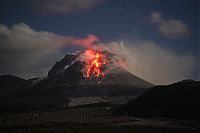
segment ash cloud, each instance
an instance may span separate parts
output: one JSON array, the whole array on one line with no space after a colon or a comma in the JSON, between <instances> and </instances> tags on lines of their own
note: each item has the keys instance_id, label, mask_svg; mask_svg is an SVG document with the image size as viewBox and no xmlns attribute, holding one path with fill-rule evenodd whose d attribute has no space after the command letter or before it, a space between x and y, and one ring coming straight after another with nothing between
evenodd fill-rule
<instances>
[{"instance_id":1,"label":"ash cloud","mask_svg":"<svg viewBox=\"0 0 200 133\"><path fill-rule=\"evenodd\" d=\"M153 12L150 14L150 18L153 23L156 24L160 31L162 33L166 36L171 38L182 37L186 37L191 35L191 32L187 25L182 21L178 19L167 19L163 18L162 14L158 12Z\"/></svg>"},{"instance_id":2,"label":"ash cloud","mask_svg":"<svg viewBox=\"0 0 200 133\"><path fill-rule=\"evenodd\" d=\"M162 48L157 44L151 41L146 41L138 40L140 41L135 41L123 43L122 42L118 43L114 42L114 43L109 44L109 49L113 51L120 56L124 58L127 62L127 70L133 74L154 84L167 84L171 83L185 79L191 78L193 77L193 73L197 64L197 60L196 59L193 55L192 53L180 54L178 54L171 50Z\"/></svg>"},{"instance_id":3,"label":"ash cloud","mask_svg":"<svg viewBox=\"0 0 200 133\"><path fill-rule=\"evenodd\" d=\"M62 58L67 53L62 49L66 49L66 47L71 46L89 48L94 47L103 49L107 48L127 61L127 70L133 74L150 82L156 84L166 84L187 78L192 78L192 74L194 70L197 63L196 59L192 53L180 54L168 49L164 49L154 42L141 40L137 41L128 41L123 44L119 43L101 43L99 38L94 35L88 35L84 38L79 38L71 36L62 36L54 33L42 31L37 31L33 29L24 23L20 23L9 27L5 25L0 25L0 40L1 44L0 47L0 74L14 74L21 77L25 78L29 78L39 76L45 76L50 68L54 65L54 63Z\"/></svg>"},{"instance_id":4,"label":"ash cloud","mask_svg":"<svg viewBox=\"0 0 200 133\"><path fill-rule=\"evenodd\" d=\"M39 10L48 12L52 13L69 14L82 11L91 9L92 8L103 2L105 0L41 0L43 1L36 0L35 4L34 2L34 7Z\"/></svg>"},{"instance_id":5,"label":"ash cloud","mask_svg":"<svg viewBox=\"0 0 200 133\"><path fill-rule=\"evenodd\" d=\"M86 48L90 48L96 45L94 44L97 43L100 41L98 37L94 35L90 34L88 35L84 38L78 38L70 36L70 37L61 38L63 42L65 45L68 44L73 44L79 46L85 47Z\"/></svg>"},{"instance_id":6,"label":"ash cloud","mask_svg":"<svg viewBox=\"0 0 200 133\"><path fill-rule=\"evenodd\" d=\"M53 14L58 14L69 15L74 13L81 12L85 11L90 10L93 8L94 8L102 3L107 0L3 0L1 1L0 2L0 7L5 5L14 4L24 4L24 3L29 7L36 11L48 13Z\"/></svg>"},{"instance_id":7,"label":"ash cloud","mask_svg":"<svg viewBox=\"0 0 200 133\"><path fill-rule=\"evenodd\" d=\"M81 47L88 47L92 46L94 42L98 41L98 38L94 35L89 35L84 38L79 38L71 36L62 36L54 33L42 31L37 31L33 29L24 23L20 23L12 26L13 27L9 27L0 24L0 43L1 41L0 50L0 74L14 74L26 78L30 78L36 76L43 76L47 74L47 72L54 63L62 58L66 54L63 50L66 46L75 45Z\"/></svg>"}]
</instances>

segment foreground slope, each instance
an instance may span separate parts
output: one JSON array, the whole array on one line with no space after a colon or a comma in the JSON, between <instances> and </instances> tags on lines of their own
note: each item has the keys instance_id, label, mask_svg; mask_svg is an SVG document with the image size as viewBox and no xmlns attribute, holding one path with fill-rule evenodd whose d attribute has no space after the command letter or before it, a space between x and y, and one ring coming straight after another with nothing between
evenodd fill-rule
<instances>
[{"instance_id":1,"label":"foreground slope","mask_svg":"<svg viewBox=\"0 0 200 133\"><path fill-rule=\"evenodd\" d=\"M172 118L191 119L200 120L200 113L199 115L200 109L200 82L189 80L185 80L180 82L176 83L170 85L156 86L150 89L146 92L144 93L136 99L131 101L127 104L119 109L118 111L123 114L128 114L133 116L150 117L168 117Z\"/></svg>"}]
</instances>

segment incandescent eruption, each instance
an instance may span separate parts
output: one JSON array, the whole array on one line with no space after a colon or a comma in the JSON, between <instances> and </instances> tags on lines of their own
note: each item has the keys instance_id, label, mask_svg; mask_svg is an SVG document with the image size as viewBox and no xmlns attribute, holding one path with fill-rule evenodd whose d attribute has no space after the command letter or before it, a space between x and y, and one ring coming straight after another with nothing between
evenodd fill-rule
<instances>
[{"instance_id":1,"label":"incandescent eruption","mask_svg":"<svg viewBox=\"0 0 200 133\"><path fill-rule=\"evenodd\" d=\"M88 49L80 53L79 58L78 56L77 60L84 62L85 65L82 66L82 71L83 75L87 81L93 81L97 83L101 83L106 76L111 73L117 73L122 70L125 70L127 69L127 64L125 59L124 58L117 55L111 51L107 50L91 49L93 48L89 49ZM121 70L119 70L120 68Z\"/></svg>"},{"instance_id":2,"label":"incandescent eruption","mask_svg":"<svg viewBox=\"0 0 200 133\"><path fill-rule=\"evenodd\" d=\"M89 49L91 50L86 50L84 53L84 57L85 55L88 60L86 62L85 60L86 64L86 65L84 74L87 80L89 79L89 80L93 79L97 80L98 83L102 83L101 82L105 76L106 73L104 71L105 65L107 61L106 56L101 53L101 51L95 50Z\"/></svg>"}]
</instances>

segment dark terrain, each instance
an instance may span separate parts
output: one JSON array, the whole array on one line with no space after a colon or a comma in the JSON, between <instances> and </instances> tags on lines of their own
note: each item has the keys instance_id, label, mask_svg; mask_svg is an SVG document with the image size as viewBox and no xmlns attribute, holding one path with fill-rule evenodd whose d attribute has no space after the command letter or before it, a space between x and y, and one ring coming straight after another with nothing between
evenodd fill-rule
<instances>
[{"instance_id":1,"label":"dark terrain","mask_svg":"<svg viewBox=\"0 0 200 133\"><path fill-rule=\"evenodd\" d=\"M58 133L137 133L195 133L200 132L200 103L200 82L189 80L183 81L169 85L161 86L155 86L148 82L128 72L124 69L118 66L117 66L107 74L100 84L96 82L96 79L86 80L81 71L85 64L81 61L77 61L77 58L81 53L74 55L67 55L60 61L55 64L49 72L47 76L43 78L35 78L27 80L11 75L0 76L0 133L18 133L16 132L29 133L39 132L49 133L53 132ZM109 53L105 52L109 57L110 62L107 67L114 64L113 55Z\"/></svg>"},{"instance_id":2,"label":"dark terrain","mask_svg":"<svg viewBox=\"0 0 200 133\"><path fill-rule=\"evenodd\" d=\"M87 107L88 106L78 107L73 107L65 109L59 110L58 109L46 111L40 111L25 113L10 114L0 116L1 127L1 132L15 133L16 132L30 133L33 132L42 132L47 133L51 132L82 133L133 133L131 132L139 133L143 133L148 132L153 133L157 132L162 133L174 133L178 132L185 133L196 133L200 131L199 127L200 123L192 121L179 120L175 119L148 118L148 119L126 116L114 116L108 109L106 105L100 104L102 105L95 105Z\"/></svg>"},{"instance_id":3,"label":"dark terrain","mask_svg":"<svg viewBox=\"0 0 200 133\"><path fill-rule=\"evenodd\" d=\"M159 117L176 118L194 120L200 120L200 102L199 104L200 98L200 82L195 81L191 80L185 80L180 82L169 85L156 86L150 89L145 92L140 96L138 98L131 101L119 109L119 112L127 114L134 116L151 117Z\"/></svg>"},{"instance_id":4,"label":"dark terrain","mask_svg":"<svg viewBox=\"0 0 200 133\"><path fill-rule=\"evenodd\" d=\"M0 118L0 132L10 133L23 132L21 133L42 132L47 133L51 132L82 133L129 133L135 132L136 133L156 133L154 132L163 133L174 133L178 132L185 133L196 133L200 132L199 111L199 105L197 100L199 95L198 87L199 89L199 82L192 81L188 82L185 81L167 86L159 86L151 88L140 96L126 104L118 104L120 101L125 100L126 96L120 97L101 97L108 100L105 102L99 102L92 104L86 103L82 105L74 106L68 106L72 99L65 97L24 97L6 98L2 98L0 104L1 111ZM187 92L186 89L191 89L191 93ZM183 88L183 90L175 90ZM110 102L114 100L114 104ZM175 107L174 102L176 103L176 107Z\"/></svg>"}]
</instances>

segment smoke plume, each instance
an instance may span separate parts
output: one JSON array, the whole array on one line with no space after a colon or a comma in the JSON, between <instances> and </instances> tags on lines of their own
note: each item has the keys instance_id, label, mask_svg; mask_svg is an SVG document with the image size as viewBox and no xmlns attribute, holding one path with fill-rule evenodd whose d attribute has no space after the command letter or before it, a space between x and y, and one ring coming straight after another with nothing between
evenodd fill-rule
<instances>
[{"instance_id":1,"label":"smoke plume","mask_svg":"<svg viewBox=\"0 0 200 133\"><path fill-rule=\"evenodd\" d=\"M192 78L193 71L197 63L196 59L192 53L180 54L168 49L160 47L160 45L150 41L133 41L124 43L102 43L98 37L94 35L88 35L84 38L80 38L72 36L63 36L51 32L41 31L37 31L33 29L24 23L20 23L9 27L5 25L0 25L0 63L1 61L0 70L0 74L14 74L21 77L26 78L30 78L36 76L42 76L46 75L48 71L54 63L62 58L66 54L66 50L69 46L78 47L82 47L86 49L106 49L112 51L126 61L125 68L130 72L135 75L148 81L155 84L165 84L188 78Z\"/></svg>"},{"instance_id":2,"label":"smoke plume","mask_svg":"<svg viewBox=\"0 0 200 133\"><path fill-rule=\"evenodd\" d=\"M192 53L182 54L178 54L171 50L162 48L155 43L150 41L138 41L136 42L130 42L125 44L121 42L119 43L114 42L110 44L109 45L109 49L126 60L127 64L127 70L133 74L139 76L139 77L148 81L155 84L167 84L185 79L192 78L193 74L196 65L196 59L193 55Z\"/></svg>"}]
</instances>

